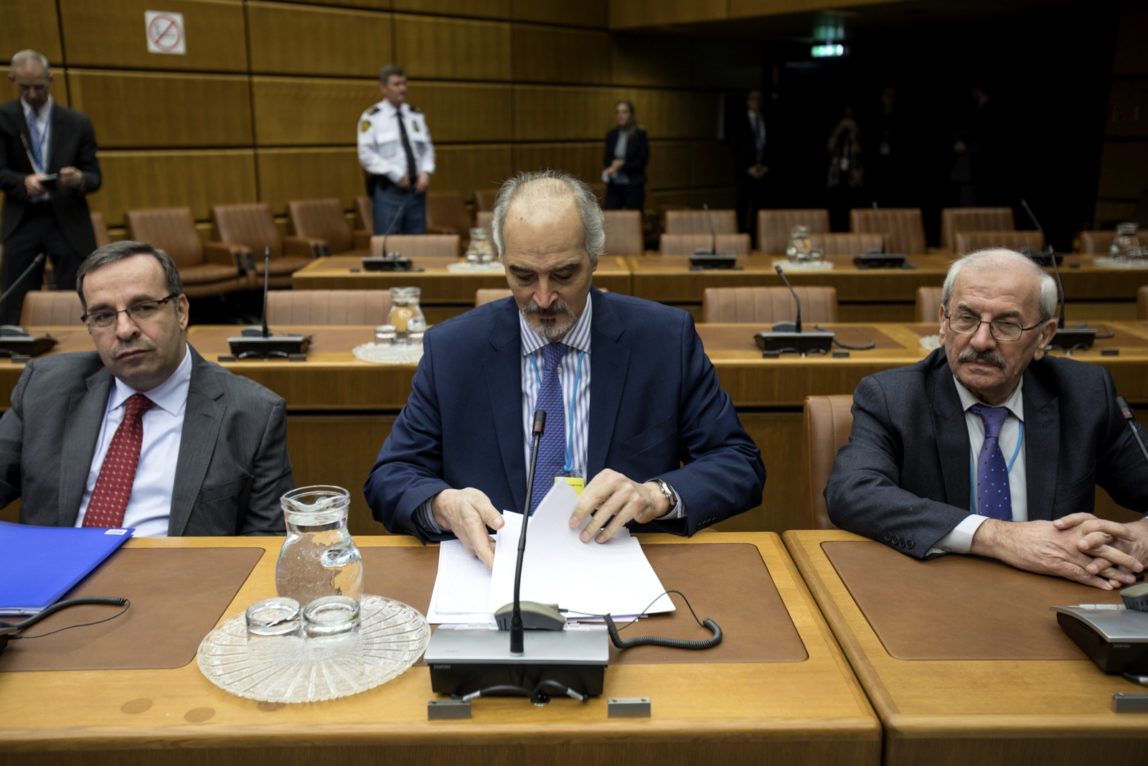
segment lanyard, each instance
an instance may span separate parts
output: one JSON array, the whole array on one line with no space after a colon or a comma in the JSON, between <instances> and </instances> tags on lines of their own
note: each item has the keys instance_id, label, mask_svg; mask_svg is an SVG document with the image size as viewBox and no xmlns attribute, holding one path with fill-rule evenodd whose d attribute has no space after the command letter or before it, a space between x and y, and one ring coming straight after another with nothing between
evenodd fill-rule
<instances>
[{"instance_id":1,"label":"lanyard","mask_svg":"<svg viewBox=\"0 0 1148 766\"><path fill-rule=\"evenodd\" d=\"M566 425L566 443L564 465L564 471L565 475L571 475L573 469L572 458L572 445L573 433L572 422L575 400L579 387L580 379L585 352L580 350L578 354L578 359L574 381L568 405L564 414ZM542 378L537 364L536 355L532 353L529 357L536 377L539 392L542 386Z\"/></svg>"},{"instance_id":2,"label":"lanyard","mask_svg":"<svg viewBox=\"0 0 1148 766\"><path fill-rule=\"evenodd\" d=\"M1013 454L1009 460L1007 467L1007 473L1011 474L1013 466L1019 454L1020 447L1023 442L1024 430L1024 422L1020 420L1017 444ZM970 494L972 505L972 512L976 513L975 472L975 462L970 455Z\"/></svg>"}]
</instances>

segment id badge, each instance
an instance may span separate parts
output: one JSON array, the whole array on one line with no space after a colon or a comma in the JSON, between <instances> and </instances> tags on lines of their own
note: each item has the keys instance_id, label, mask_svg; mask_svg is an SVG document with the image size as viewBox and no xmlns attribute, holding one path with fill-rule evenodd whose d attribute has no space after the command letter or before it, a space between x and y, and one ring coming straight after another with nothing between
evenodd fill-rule
<instances>
[{"instance_id":1,"label":"id badge","mask_svg":"<svg viewBox=\"0 0 1148 766\"><path fill-rule=\"evenodd\" d=\"M565 481L579 496L585 487L585 481L583 477L577 476L556 476L554 480L555 483Z\"/></svg>"}]
</instances>

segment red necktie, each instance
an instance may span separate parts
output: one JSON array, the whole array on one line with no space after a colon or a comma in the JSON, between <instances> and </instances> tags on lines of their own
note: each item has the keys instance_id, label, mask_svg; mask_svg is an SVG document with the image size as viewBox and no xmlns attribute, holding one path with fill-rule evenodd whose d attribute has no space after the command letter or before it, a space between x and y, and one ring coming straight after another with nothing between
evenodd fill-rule
<instances>
[{"instance_id":1,"label":"red necktie","mask_svg":"<svg viewBox=\"0 0 1148 766\"><path fill-rule=\"evenodd\" d=\"M134 394L126 400L124 416L114 435L104 458L83 522L84 527L114 528L122 525L125 511L131 493L140 453L143 432L142 415L154 405L144 394Z\"/></svg>"}]
</instances>

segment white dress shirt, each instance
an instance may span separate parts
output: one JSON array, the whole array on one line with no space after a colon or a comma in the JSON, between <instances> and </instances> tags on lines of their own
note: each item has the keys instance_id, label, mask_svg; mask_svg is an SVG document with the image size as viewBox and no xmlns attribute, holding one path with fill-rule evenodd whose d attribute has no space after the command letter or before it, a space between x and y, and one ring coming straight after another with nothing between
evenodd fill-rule
<instances>
[{"instance_id":1,"label":"white dress shirt","mask_svg":"<svg viewBox=\"0 0 1148 766\"><path fill-rule=\"evenodd\" d=\"M361 166L370 174L386 176L391 182L396 183L408 172L406 158L402 143L397 114L400 110L415 160L416 172L433 175L435 171L435 153L425 116L404 103L397 108L388 101L384 100L362 112L358 126L358 154ZM417 179L411 178L412 187Z\"/></svg>"}]
</instances>

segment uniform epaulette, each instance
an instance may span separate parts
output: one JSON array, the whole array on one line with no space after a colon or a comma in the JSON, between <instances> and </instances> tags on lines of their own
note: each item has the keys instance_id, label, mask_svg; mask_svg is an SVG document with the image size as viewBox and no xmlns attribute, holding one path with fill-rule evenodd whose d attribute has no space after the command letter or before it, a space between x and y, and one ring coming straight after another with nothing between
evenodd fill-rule
<instances>
[{"instance_id":1,"label":"uniform epaulette","mask_svg":"<svg viewBox=\"0 0 1148 766\"><path fill-rule=\"evenodd\" d=\"M375 105L368 110L367 114L369 115L373 115L380 111L380 107L377 105Z\"/></svg>"}]
</instances>

